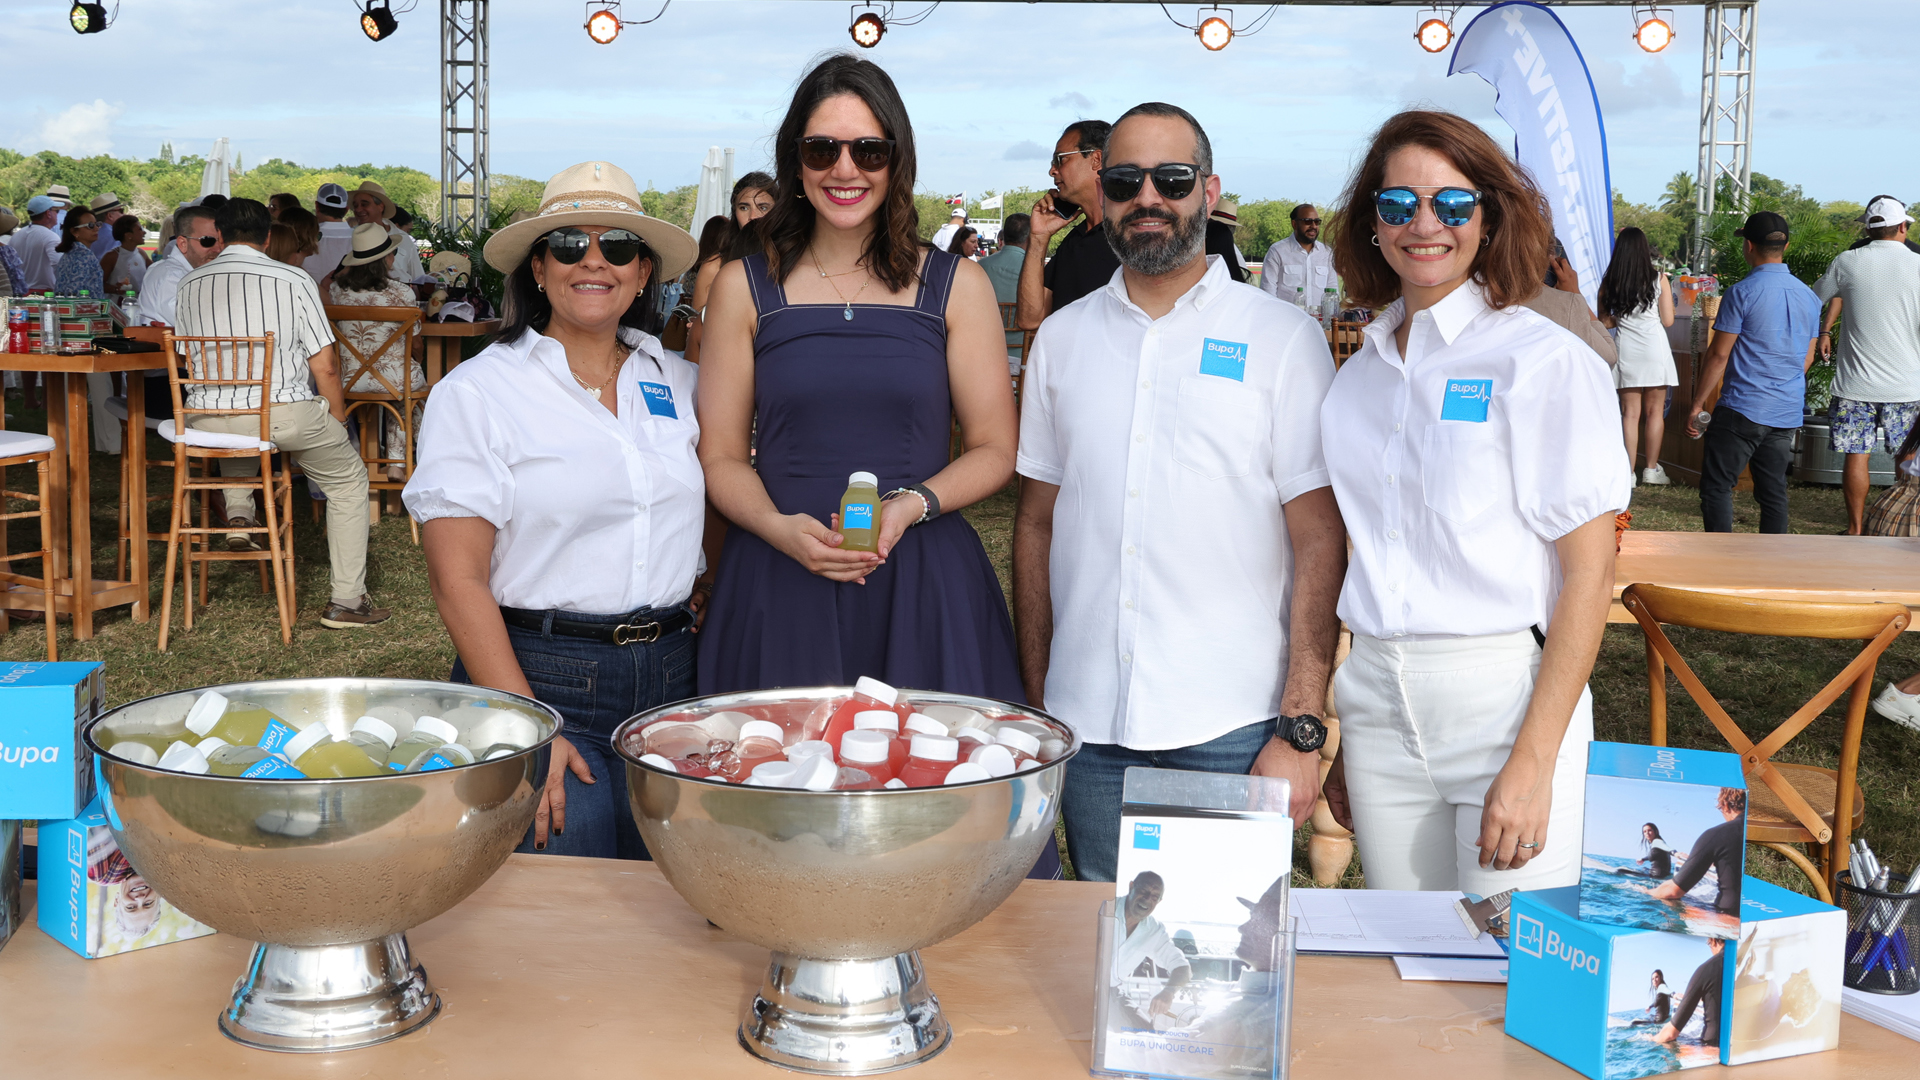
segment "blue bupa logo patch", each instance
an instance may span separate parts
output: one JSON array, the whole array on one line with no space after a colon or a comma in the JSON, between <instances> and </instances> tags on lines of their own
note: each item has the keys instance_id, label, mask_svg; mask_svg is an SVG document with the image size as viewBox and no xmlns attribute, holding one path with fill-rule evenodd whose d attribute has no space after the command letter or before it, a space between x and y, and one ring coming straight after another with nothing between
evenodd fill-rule
<instances>
[{"instance_id":1,"label":"blue bupa logo patch","mask_svg":"<svg viewBox=\"0 0 1920 1080\"><path fill-rule=\"evenodd\" d=\"M1202 356L1199 369L1200 373L1244 382L1248 348L1246 344L1208 338L1203 340Z\"/></svg>"},{"instance_id":2,"label":"blue bupa logo patch","mask_svg":"<svg viewBox=\"0 0 1920 1080\"><path fill-rule=\"evenodd\" d=\"M874 520L873 507L869 504L861 503L847 505L844 509L844 518L841 523L842 529L864 529L869 530L873 528Z\"/></svg>"},{"instance_id":3,"label":"blue bupa logo patch","mask_svg":"<svg viewBox=\"0 0 1920 1080\"><path fill-rule=\"evenodd\" d=\"M1446 385L1440 419L1481 423L1487 420L1492 387L1492 379L1448 379Z\"/></svg>"},{"instance_id":4,"label":"blue bupa logo patch","mask_svg":"<svg viewBox=\"0 0 1920 1080\"><path fill-rule=\"evenodd\" d=\"M642 381L638 385L650 414L671 419L678 419L671 387L666 384Z\"/></svg>"},{"instance_id":5,"label":"blue bupa logo patch","mask_svg":"<svg viewBox=\"0 0 1920 1080\"><path fill-rule=\"evenodd\" d=\"M1159 850L1160 846L1160 828L1159 824L1141 823L1136 823L1134 827L1133 844L1134 849Z\"/></svg>"},{"instance_id":6,"label":"blue bupa logo patch","mask_svg":"<svg viewBox=\"0 0 1920 1080\"><path fill-rule=\"evenodd\" d=\"M1516 914L1513 929L1513 947L1536 958L1542 958L1544 925L1538 920L1526 915Z\"/></svg>"}]
</instances>

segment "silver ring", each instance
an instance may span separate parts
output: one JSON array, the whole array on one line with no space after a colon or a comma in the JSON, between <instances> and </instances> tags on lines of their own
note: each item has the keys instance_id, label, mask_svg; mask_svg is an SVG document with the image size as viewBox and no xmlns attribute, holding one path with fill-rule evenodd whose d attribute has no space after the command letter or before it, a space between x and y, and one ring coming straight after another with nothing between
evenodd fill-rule
<instances>
[{"instance_id":1,"label":"silver ring","mask_svg":"<svg viewBox=\"0 0 1920 1080\"><path fill-rule=\"evenodd\" d=\"M1540 847L1540 843L1521 843L1517 844L1517 848L1536 849Z\"/></svg>"}]
</instances>

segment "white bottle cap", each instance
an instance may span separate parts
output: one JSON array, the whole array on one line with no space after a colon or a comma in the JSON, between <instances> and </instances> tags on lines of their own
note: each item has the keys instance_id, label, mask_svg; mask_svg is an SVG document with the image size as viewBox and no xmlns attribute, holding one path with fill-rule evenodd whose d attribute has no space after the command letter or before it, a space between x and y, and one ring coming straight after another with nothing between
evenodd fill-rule
<instances>
[{"instance_id":1,"label":"white bottle cap","mask_svg":"<svg viewBox=\"0 0 1920 1080\"><path fill-rule=\"evenodd\" d=\"M206 759L197 749L183 742L175 741L157 761L158 768L190 774L204 774L208 772L208 765Z\"/></svg>"},{"instance_id":2,"label":"white bottle cap","mask_svg":"<svg viewBox=\"0 0 1920 1080\"><path fill-rule=\"evenodd\" d=\"M943 781L943 785L951 785L990 779L993 777L984 766L971 762L964 762L955 766L947 775Z\"/></svg>"},{"instance_id":3,"label":"white bottle cap","mask_svg":"<svg viewBox=\"0 0 1920 1080\"><path fill-rule=\"evenodd\" d=\"M786 749L786 755L790 761L797 762L811 756L823 756L833 758L833 749L830 743L823 740L805 740L796 743Z\"/></svg>"},{"instance_id":4,"label":"white bottle cap","mask_svg":"<svg viewBox=\"0 0 1920 1080\"><path fill-rule=\"evenodd\" d=\"M1030 757L1037 757L1040 749L1040 740L1025 731L1015 728L1003 726L998 732L996 741L1002 745L1021 752Z\"/></svg>"},{"instance_id":5,"label":"white bottle cap","mask_svg":"<svg viewBox=\"0 0 1920 1080\"><path fill-rule=\"evenodd\" d=\"M197 735L205 736L224 714L228 706L228 699L216 691L209 690L201 694L190 709L185 720L186 727Z\"/></svg>"},{"instance_id":6,"label":"white bottle cap","mask_svg":"<svg viewBox=\"0 0 1920 1080\"><path fill-rule=\"evenodd\" d=\"M800 773L800 786L813 791L827 791L832 790L838 778L839 767L831 757L810 757L796 766Z\"/></svg>"},{"instance_id":7,"label":"white bottle cap","mask_svg":"<svg viewBox=\"0 0 1920 1080\"><path fill-rule=\"evenodd\" d=\"M439 739L444 743L453 742L458 738L458 730L440 718L429 715L422 715L415 722L413 733L423 732Z\"/></svg>"},{"instance_id":8,"label":"white bottle cap","mask_svg":"<svg viewBox=\"0 0 1920 1080\"><path fill-rule=\"evenodd\" d=\"M196 744L195 748L204 756L210 757L214 752L231 744L219 737L209 737Z\"/></svg>"},{"instance_id":9,"label":"white bottle cap","mask_svg":"<svg viewBox=\"0 0 1920 1080\"><path fill-rule=\"evenodd\" d=\"M669 759L657 754L650 754L641 755L640 761L670 773L678 773L677 766Z\"/></svg>"},{"instance_id":10,"label":"white bottle cap","mask_svg":"<svg viewBox=\"0 0 1920 1080\"><path fill-rule=\"evenodd\" d=\"M1065 753L1067 745L1064 740L1057 738L1048 738L1041 741L1042 752L1039 756L1046 761L1052 761Z\"/></svg>"},{"instance_id":11,"label":"white bottle cap","mask_svg":"<svg viewBox=\"0 0 1920 1080\"><path fill-rule=\"evenodd\" d=\"M711 714L698 721L698 726L709 734L711 738L732 742L737 742L743 738L744 725L754 719L750 714L734 711L724 711Z\"/></svg>"},{"instance_id":12,"label":"white bottle cap","mask_svg":"<svg viewBox=\"0 0 1920 1080\"><path fill-rule=\"evenodd\" d=\"M959 740L967 740L992 745L995 740L992 734L983 729L974 727L963 727L953 733L953 737Z\"/></svg>"},{"instance_id":13,"label":"white bottle cap","mask_svg":"<svg viewBox=\"0 0 1920 1080\"><path fill-rule=\"evenodd\" d=\"M910 743L910 756L925 760L938 761L958 761L959 742L956 738L925 734L915 734Z\"/></svg>"},{"instance_id":14,"label":"white bottle cap","mask_svg":"<svg viewBox=\"0 0 1920 1080\"><path fill-rule=\"evenodd\" d=\"M871 472L857 471L850 474L849 485L864 484L877 487L877 476Z\"/></svg>"},{"instance_id":15,"label":"white bottle cap","mask_svg":"<svg viewBox=\"0 0 1920 1080\"><path fill-rule=\"evenodd\" d=\"M347 741L352 729L344 719L335 717L326 719L323 724L336 741Z\"/></svg>"},{"instance_id":16,"label":"white bottle cap","mask_svg":"<svg viewBox=\"0 0 1920 1080\"><path fill-rule=\"evenodd\" d=\"M1041 762L1035 759L1026 759L1019 762L1014 772L1024 772L1041 767Z\"/></svg>"},{"instance_id":17,"label":"white bottle cap","mask_svg":"<svg viewBox=\"0 0 1920 1080\"><path fill-rule=\"evenodd\" d=\"M802 764L794 762L768 761L755 767L749 781L760 786L795 787L799 786Z\"/></svg>"},{"instance_id":18,"label":"white bottle cap","mask_svg":"<svg viewBox=\"0 0 1920 1080\"><path fill-rule=\"evenodd\" d=\"M785 731L779 725L769 721L753 719L742 724L739 729L739 741L757 737L769 739L777 743L784 743Z\"/></svg>"},{"instance_id":19,"label":"white bottle cap","mask_svg":"<svg viewBox=\"0 0 1920 1080\"><path fill-rule=\"evenodd\" d=\"M385 721L396 731L397 735L403 737L412 730L415 722L415 714L396 706L385 705L370 707L365 714Z\"/></svg>"},{"instance_id":20,"label":"white bottle cap","mask_svg":"<svg viewBox=\"0 0 1920 1080\"><path fill-rule=\"evenodd\" d=\"M893 687L874 678L862 676L858 678L854 687L854 693L861 695L890 706L898 703L898 691Z\"/></svg>"},{"instance_id":21,"label":"white bottle cap","mask_svg":"<svg viewBox=\"0 0 1920 1080\"><path fill-rule=\"evenodd\" d=\"M897 713L890 710L869 710L856 713L854 719L854 729L859 730L884 730L898 734L900 727L900 719Z\"/></svg>"},{"instance_id":22,"label":"white bottle cap","mask_svg":"<svg viewBox=\"0 0 1920 1080\"><path fill-rule=\"evenodd\" d=\"M509 746L502 746L485 755L484 760L489 761L511 756L517 753L519 749Z\"/></svg>"},{"instance_id":23,"label":"white bottle cap","mask_svg":"<svg viewBox=\"0 0 1920 1080\"><path fill-rule=\"evenodd\" d=\"M138 764L150 766L158 765L159 755L150 745L127 741L114 744L108 750L109 754Z\"/></svg>"},{"instance_id":24,"label":"white bottle cap","mask_svg":"<svg viewBox=\"0 0 1920 1080\"><path fill-rule=\"evenodd\" d=\"M897 778L893 778L885 782L882 786L883 789L890 790L897 790L906 789L908 785L903 781Z\"/></svg>"},{"instance_id":25,"label":"white bottle cap","mask_svg":"<svg viewBox=\"0 0 1920 1080\"><path fill-rule=\"evenodd\" d=\"M991 776L998 777L1010 775L1016 771L1016 760L1006 746L994 744L979 748L967 759L972 763L980 765Z\"/></svg>"},{"instance_id":26,"label":"white bottle cap","mask_svg":"<svg viewBox=\"0 0 1920 1080\"><path fill-rule=\"evenodd\" d=\"M396 741L396 733L393 727L381 719L370 716L363 716L353 724L351 731L370 734L382 741L390 749Z\"/></svg>"},{"instance_id":27,"label":"white bottle cap","mask_svg":"<svg viewBox=\"0 0 1920 1080\"><path fill-rule=\"evenodd\" d=\"M877 731L861 730L847 733L841 741L841 758L843 762L855 764L877 764L887 762L889 755L891 739Z\"/></svg>"},{"instance_id":28,"label":"white bottle cap","mask_svg":"<svg viewBox=\"0 0 1920 1080\"><path fill-rule=\"evenodd\" d=\"M917 712L908 717L905 726L906 730L910 732L945 736L950 733L948 727L943 723L923 713Z\"/></svg>"},{"instance_id":29,"label":"white bottle cap","mask_svg":"<svg viewBox=\"0 0 1920 1080\"><path fill-rule=\"evenodd\" d=\"M281 753L287 761L294 762L306 752L323 742L332 741L332 734L326 724L314 724L297 734L286 744Z\"/></svg>"},{"instance_id":30,"label":"white bottle cap","mask_svg":"<svg viewBox=\"0 0 1920 1080\"><path fill-rule=\"evenodd\" d=\"M950 731L965 727L984 727L987 722L981 714L974 710L963 706L945 705L928 705L921 707L918 711L933 719L946 725Z\"/></svg>"}]
</instances>

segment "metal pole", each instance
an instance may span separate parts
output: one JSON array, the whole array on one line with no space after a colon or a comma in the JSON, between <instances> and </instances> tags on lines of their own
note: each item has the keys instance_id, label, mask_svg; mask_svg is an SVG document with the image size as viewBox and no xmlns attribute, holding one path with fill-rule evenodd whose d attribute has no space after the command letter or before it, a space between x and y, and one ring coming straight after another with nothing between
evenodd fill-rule
<instances>
[{"instance_id":1,"label":"metal pole","mask_svg":"<svg viewBox=\"0 0 1920 1080\"><path fill-rule=\"evenodd\" d=\"M489 0L441 0L441 151L442 227L476 236L489 224L488 114Z\"/></svg>"},{"instance_id":2,"label":"metal pole","mask_svg":"<svg viewBox=\"0 0 1920 1080\"><path fill-rule=\"evenodd\" d=\"M1703 25L1703 68L1696 203L1694 270L1706 271L1711 258L1706 242L1715 208L1718 182L1722 176L1730 179L1736 206L1746 207L1752 191L1751 139L1754 84L1754 51L1757 14L1756 0L1716 0L1705 7Z\"/></svg>"}]
</instances>

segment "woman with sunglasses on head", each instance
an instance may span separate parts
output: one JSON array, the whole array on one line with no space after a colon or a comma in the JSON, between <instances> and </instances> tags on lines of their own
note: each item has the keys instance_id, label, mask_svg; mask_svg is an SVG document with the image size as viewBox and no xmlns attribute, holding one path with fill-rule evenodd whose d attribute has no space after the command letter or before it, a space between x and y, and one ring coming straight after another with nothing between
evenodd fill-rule
<instances>
[{"instance_id":1,"label":"woman with sunglasses on head","mask_svg":"<svg viewBox=\"0 0 1920 1080\"><path fill-rule=\"evenodd\" d=\"M776 201L765 227L765 250L722 267L704 329L700 454L712 503L734 525L725 542L710 621L701 641L701 693L796 685L847 684L869 675L892 685L1023 700L1006 604L978 536L956 511L1001 490L1012 475L1017 424L1005 363L1004 338L990 281L975 264L920 242L913 199L916 162L912 129L893 81L872 62L845 55L828 58L802 79L776 137ZM844 549L836 511L852 472L875 473L884 496L875 553ZM964 452L949 462L949 433L957 415ZM757 462L749 453L757 416Z\"/></svg>"},{"instance_id":2,"label":"woman with sunglasses on head","mask_svg":"<svg viewBox=\"0 0 1920 1080\"><path fill-rule=\"evenodd\" d=\"M712 220L724 222L724 228L711 250L707 249L707 235L703 228L701 256L691 290L691 305L695 315L688 329L687 360L699 364L702 338L702 315L706 310L721 267L726 261L743 257L758 246L754 223L764 219L773 207L774 178L763 172L755 171L742 176L733 186L729 215Z\"/></svg>"},{"instance_id":3,"label":"woman with sunglasses on head","mask_svg":"<svg viewBox=\"0 0 1920 1080\"><path fill-rule=\"evenodd\" d=\"M54 292L62 296L76 296L84 292L97 299L104 297L104 280L100 261L90 248L101 227L93 212L82 209L70 210L63 224L60 242L54 249L61 257L55 269Z\"/></svg>"},{"instance_id":4,"label":"woman with sunglasses on head","mask_svg":"<svg viewBox=\"0 0 1920 1080\"><path fill-rule=\"evenodd\" d=\"M1354 829L1370 888L1493 892L1575 884L1579 878L1584 763L1593 728L1588 681L1612 596L1615 513L1627 506L1631 478L1619 468L1619 416L1607 363L1569 332L1519 305L1536 291L1552 240L1547 198L1477 125L1449 113L1414 111L1391 118L1376 134L1343 197L1334 265L1358 305L1386 309L1366 328L1364 345L1337 373L1321 413L1325 456L1353 548L1338 611L1354 635L1352 652L1333 679L1341 723L1340 750L1325 790L1336 817Z\"/></svg>"},{"instance_id":5,"label":"woman with sunglasses on head","mask_svg":"<svg viewBox=\"0 0 1920 1080\"><path fill-rule=\"evenodd\" d=\"M698 368L667 353L642 327L657 301L658 282L691 266L697 247L686 231L645 215L629 174L605 162L587 162L550 179L537 213L493 233L485 248L486 261L506 275L503 328L494 344L448 373L434 388L422 418L415 472L403 494L409 510L420 522L434 600L459 654L451 679L536 697L565 717L526 850L599 857L646 858L627 800L624 770L609 744L613 728L634 714L694 694L694 632L703 602L704 485L695 449L694 393ZM355 231L377 239L385 230L376 223Z\"/></svg>"}]
</instances>

